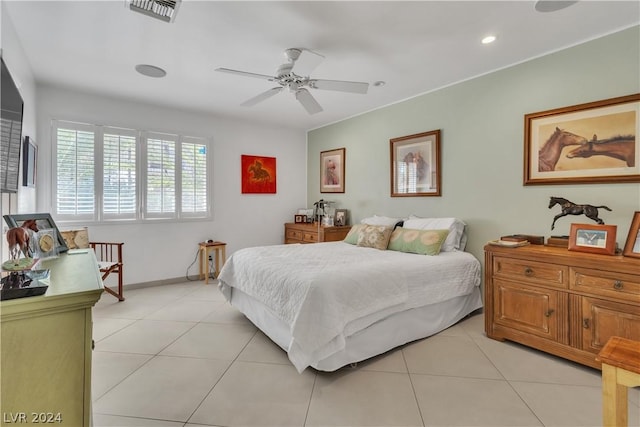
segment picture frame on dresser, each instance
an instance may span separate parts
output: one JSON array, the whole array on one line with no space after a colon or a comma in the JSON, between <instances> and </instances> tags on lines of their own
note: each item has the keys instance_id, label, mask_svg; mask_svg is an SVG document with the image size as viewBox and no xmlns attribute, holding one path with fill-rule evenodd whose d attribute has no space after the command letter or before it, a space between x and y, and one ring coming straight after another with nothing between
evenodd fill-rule
<instances>
[{"instance_id":1,"label":"picture frame on dresser","mask_svg":"<svg viewBox=\"0 0 640 427\"><path fill-rule=\"evenodd\" d=\"M581 224L573 223L571 225L568 250L573 251L577 251L608 255L615 255L616 245L616 236L617 226L613 225L605 225Z\"/></svg>"},{"instance_id":2,"label":"picture frame on dresser","mask_svg":"<svg viewBox=\"0 0 640 427\"><path fill-rule=\"evenodd\" d=\"M636 211L634 214L625 245L623 251L623 255L629 257L640 258L640 211Z\"/></svg>"},{"instance_id":3,"label":"picture frame on dresser","mask_svg":"<svg viewBox=\"0 0 640 427\"><path fill-rule=\"evenodd\" d=\"M346 209L336 209L335 212L335 216L334 225L337 226L344 226L348 224L347 211Z\"/></svg>"}]
</instances>

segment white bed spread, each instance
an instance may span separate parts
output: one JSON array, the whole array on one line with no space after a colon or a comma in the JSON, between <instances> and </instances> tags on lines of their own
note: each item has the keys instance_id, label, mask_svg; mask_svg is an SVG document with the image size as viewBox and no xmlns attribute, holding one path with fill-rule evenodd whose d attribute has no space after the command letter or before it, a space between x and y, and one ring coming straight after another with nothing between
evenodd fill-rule
<instances>
[{"instance_id":1,"label":"white bed spread","mask_svg":"<svg viewBox=\"0 0 640 427\"><path fill-rule=\"evenodd\" d=\"M232 288L236 288L264 304L274 316L289 326L292 339L287 350L289 359L300 372L317 361L344 348L345 338L390 315L407 309L435 303L471 293L474 287L480 285L480 264L472 255L462 252L444 252L437 256L418 255L360 247L340 242L329 242L310 245L281 245L250 248L237 251L227 260L219 276L220 286L227 300L231 299Z\"/></svg>"}]
</instances>

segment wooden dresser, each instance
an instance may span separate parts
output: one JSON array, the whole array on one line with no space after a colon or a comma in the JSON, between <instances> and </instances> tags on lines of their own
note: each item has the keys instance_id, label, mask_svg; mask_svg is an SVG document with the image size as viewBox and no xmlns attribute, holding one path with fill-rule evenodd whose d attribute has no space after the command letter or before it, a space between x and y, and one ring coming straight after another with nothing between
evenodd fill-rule
<instances>
[{"instance_id":1,"label":"wooden dresser","mask_svg":"<svg viewBox=\"0 0 640 427\"><path fill-rule=\"evenodd\" d=\"M640 259L618 256L611 256L569 251L565 248L536 245L514 248L486 245L485 250L485 330L488 337L501 341L507 339L592 367L600 368L600 362L596 361L597 354L612 335L640 341Z\"/></svg>"},{"instance_id":2,"label":"wooden dresser","mask_svg":"<svg viewBox=\"0 0 640 427\"><path fill-rule=\"evenodd\" d=\"M6 300L0 303L0 326L2 339L1 354L1 379L3 423L23 425L54 425L78 427L91 425L92 312L92 308L104 290L94 251L88 250L77 254L64 254L57 258L43 262L42 267L50 270L49 286L45 295Z\"/></svg>"},{"instance_id":3,"label":"wooden dresser","mask_svg":"<svg viewBox=\"0 0 640 427\"><path fill-rule=\"evenodd\" d=\"M320 226L319 228L317 223L313 224L303 223L285 223L285 244L296 243L311 243L335 241L339 241L344 239L351 228L351 226Z\"/></svg>"}]
</instances>

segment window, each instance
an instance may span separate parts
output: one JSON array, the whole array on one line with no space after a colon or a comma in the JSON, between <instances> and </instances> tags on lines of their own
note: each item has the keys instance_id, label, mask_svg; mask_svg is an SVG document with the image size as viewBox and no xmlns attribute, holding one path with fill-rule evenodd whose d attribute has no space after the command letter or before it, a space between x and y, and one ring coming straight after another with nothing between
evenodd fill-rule
<instances>
[{"instance_id":1,"label":"window","mask_svg":"<svg viewBox=\"0 0 640 427\"><path fill-rule=\"evenodd\" d=\"M208 217L210 212L208 143L206 139L120 128L59 121L54 121L55 178L54 193L56 218L61 221L70 220L96 221L198 218Z\"/></svg>"}]
</instances>

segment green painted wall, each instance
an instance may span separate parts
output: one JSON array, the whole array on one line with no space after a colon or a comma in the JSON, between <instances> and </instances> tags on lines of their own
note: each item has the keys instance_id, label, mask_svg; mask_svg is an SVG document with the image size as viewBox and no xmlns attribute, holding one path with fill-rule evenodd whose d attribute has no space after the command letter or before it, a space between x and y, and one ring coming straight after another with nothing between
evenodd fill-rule
<instances>
[{"instance_id":1,"label":"green painted wall","mask_svg":"<svg viewBox=\"0 0 640 427\"><path fill-rule=\"evenodd\" d=\"M618 225L617 242L623 246L634 211L640 210L640 183L523 186L524 114L606 99L640 92L640 27L633 28L458 84L312 131L308 132L308 205L321 198L337 202L334 207L349 209L352 223L374 214L394 216L456 216L468 223L469 242L466 249L482 260L484 243L505 234L520 233L544 235L568 234L571 222L592 222L585 217L566 217L559 220L554 231L549 230L554 216L560 208L548 209L549 196L562 196L575 202L610 206L614 212L600 212L606 223ZM442 160L442 197L390 198L390 138L441 128ZM320 194L319 189L319 152L342 147L346 148L345 194Z\"/></svg>"}]
</instances>

